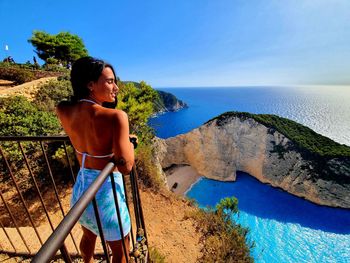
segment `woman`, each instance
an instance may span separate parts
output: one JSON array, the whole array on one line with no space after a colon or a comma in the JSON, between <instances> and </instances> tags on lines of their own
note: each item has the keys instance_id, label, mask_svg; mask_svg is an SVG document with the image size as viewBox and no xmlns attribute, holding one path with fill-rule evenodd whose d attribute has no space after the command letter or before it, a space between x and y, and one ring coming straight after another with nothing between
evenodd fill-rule
<instances>
[{"instance_id":1,"label":"woman","mask_svg":"<svg viewBox=\"0 0 350 263\"><path fill-rule=\"evenodd\" d=\"M74 95L71 102L61 102L57 108L57 113L63 127L70 139L74 148L81 167L72 193L71 205L73 205L86 190L109 161L113 157L118 164L113 174L115 181L127 251L129 248L130 217L126 205L121 173L129 174L134 163L134 148L129 139L129 126L127 113L119 110L102 107L103 102L115 103L118 90L116 82L116 77L113 67L103 61L90 57L84 57L75 62L71 71L71 79ZM114 262L125 262L122 243L114 201L110 177L108 178L96 195L96 199L102 223L103 233L108 244L111 248ZM85 262L93 262L93 256L98 230L92 204L91 202L79 220L82 226L83 234L80 245L81 254Z\"/></svg>"}]
</instances>

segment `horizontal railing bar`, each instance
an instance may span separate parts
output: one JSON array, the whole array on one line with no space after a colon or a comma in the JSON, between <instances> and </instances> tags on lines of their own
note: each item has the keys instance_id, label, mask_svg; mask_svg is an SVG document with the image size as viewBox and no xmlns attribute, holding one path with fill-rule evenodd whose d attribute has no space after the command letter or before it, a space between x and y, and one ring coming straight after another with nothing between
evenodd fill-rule
<instances>
[{"instance_id":1,"label":"horizontal railing bar","mask_svg":"<svg viewBox=\"0 0 350 263\"><path fill-rule=\"evenodd\" d=\"M88 205L92 200L101 186L110 173L114 170L115 166L114 162L109 162L90 186L77 202L71 209L66 216L61 222L53 233L40 249L34 258L32 262L49 262L50 260L56 253L61 246L65 239L68 235Z\"/></svg>"},{"instance_id":2,"label":"horizontal railing bar","mask_svg":"<svg viewBox=\"0 0 350 263\"><path fill-rule=\"evenodd\" d=\"M69 141L69 137L65 135L59 135L55 136L0 136L0 141Z\"/></svg>"},{"instance_id":3,"label":"horizontal railing bar","mask_svg":"<svg viewBox=\"0 0 350 263\"><path fill-rule=\"evenodd\" d=\"M5 254L12 257L21 256L31 258L33 257L38 253L34 252L29 253L27 252L21 251L15 252L11 250L4 249L0 252L3 254ZM69 252L69 255L73 258L80 258L81 260L81 254L78 252ZM99 257L97 258L101 257L101 258L105 256L105 253L101 251L99 251L94 253L94 258ZM52 260L58 259L62 257L61 254L57 254L56 256L52 257ZM1 260L0 262L2 262Z\"/></svg>"}]
</instances>

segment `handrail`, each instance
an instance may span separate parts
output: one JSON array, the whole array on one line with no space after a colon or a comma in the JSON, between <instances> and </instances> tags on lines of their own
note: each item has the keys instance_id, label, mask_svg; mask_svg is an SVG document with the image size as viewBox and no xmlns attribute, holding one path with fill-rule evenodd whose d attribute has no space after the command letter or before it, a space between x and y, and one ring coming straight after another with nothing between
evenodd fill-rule
<instances>
[{"instance_id":1,"label":"handrail","mask_svg":"<svg viewBox=\"0 0 350 263\"><path fill-rule=\"evenodd\" d=\"M36 141L40 143L41 148L55 192L56 197L61 209L64 218L52 234L33 258L33 262L49 262L56 254L59 249L65 262L72 262L69 252L64 244L66 237L70 234L75 247L79 254L79 251L71 231L91 201L93 205L102 245L106 258L106 262L110 262L108 250L104 239L103 230L100 222L99 213L95 198L96 194L109 175L111 178L112 190L117 213L121 236L124 236L116 192L113 173L116 164L112 158L85 192L67 214L64 213L59 198L49 162L43 144L54 141L58 141L62 143L64 147L65 153L74 183L75 179L65 143L70 141L69 137L65 135L57 135L55 136L0 136L0 142L17 142L27 166L30 176L32 171L20 142L31 142ZM132 250L126 247L124 239L122 237L123 251L126 256L126 261L140 262L147 263L149 259L147 234L141 204L136 168L135 163L129 177L131 194L134 206L134 218L136 221L136 237L134 238L132 223L130 233L132 241ZM0 152L5 164L14 184L17 183L8 160L0 145ZM17 231L28 250L29 254L32 254L13 217L10 209L7 209L12 220L16 226ZM124 175L122 175L123 186L125 190L126 205L129 212L130 213ZM27 212L29 219L31 216L23 199L23 205ZM7 208L7 200L4 199L0 191L2 200ZM36 186L36 179L32 175L31 177ZM20 189L16 187L18 194L21 195ZM13 243L8 235L8 242ZM50 221L49 215L46 213L47 219ZM6 229L0 224L2 229L6 232ZM13 247L16 254L16 246ZM41 240L38 232L37 237Z\"/></svg>"},{"instance_id":2,"label":"handrail","mask_svg":"<svg viewBox=\"0 0 350 263\"><path fill-rule=\"evenodd\" d=\"M54 136L0 136L0 141L40 141L69 141L69 137L66 135L56 135Z\"/></svg>"},{"instance_id":3,"label":"handrail","mask_svg":"<svg viewBox=\"0 0 350 263\"><path fill-rule=\"evenodd\" d=\"M53 233L40 249L34 258L32 262L40 263L49 262L53 257L62 245L65 239L68 235L88 205L90 203L101 186L110 173L114 170L115 164L111 161L104 168L99 175L77 202L71 209L66 216L61 222Z\"/></svg>"},{"instance_id":4,"label":"handrail","mask_svg":"<svg viewBox=\"0 0 350 263\"><path fill-rule=\"evenodd\" d=\"M56 186L56 184L53 176L48 158L44 148L43 142L59 141L63 144L73 181L75 181L71 163L66 148L66 142L69 142L69 136L60 136L0 136L0 142L10 142L17 143L31 178L36 188L36 191L40 200L48 221L53 231L54 229L48 211L43 200L43 196L38 187L37 180L34 175L22 146L20 142L39 142L41 147L42 153L45 158L45 160L50 178L51 183L54 189L55 195L64 218L65 214L62 206ZM14 173L11 166L8 161L7 156L0 145L0 155L4 162L5 168L8 172L16 189L18 195L21 199L21 203L35 232L40 244L43 244L42 240L33 221L32 216L28 209L27 203L23 197ZM27 242L20 230L8 204L8 202L0 192L2 202L3 202L9 215L13 222L19 235L29 254L32 254L31 250L27 244ZM71 262L69 253L64 243L60 249L62 256L67 262ZM78 247L72 233L70 233L72 240L77 252L79 253ZM15 246L13 246L14 251L18 254L18 252ZM9 242L13 244L9 236L7 236ZM1 223L1 225L4 232L6 230Z\"/></svg>"}]
</instances>

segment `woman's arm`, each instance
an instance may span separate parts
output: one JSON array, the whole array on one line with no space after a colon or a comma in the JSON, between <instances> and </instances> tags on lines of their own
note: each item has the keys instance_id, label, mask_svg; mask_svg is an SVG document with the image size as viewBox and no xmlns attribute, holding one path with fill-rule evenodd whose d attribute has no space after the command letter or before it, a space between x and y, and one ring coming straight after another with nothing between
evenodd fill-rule
<instances>
[{"instance_id":1,"label":"woman's arm","mask_svg":"<svg viewBox=\"0 0 350 263\"><path fill-rule=\"evenodd\" d=\"M118 169L121 173L125 174L129 174L134 164L134 147L129 138L129 123L127 114L125 112L119 110L115 115L116 121L114 121L113 130L114 134L113 145L113 150L117 164Z\"/></svg>"}]
</instances>

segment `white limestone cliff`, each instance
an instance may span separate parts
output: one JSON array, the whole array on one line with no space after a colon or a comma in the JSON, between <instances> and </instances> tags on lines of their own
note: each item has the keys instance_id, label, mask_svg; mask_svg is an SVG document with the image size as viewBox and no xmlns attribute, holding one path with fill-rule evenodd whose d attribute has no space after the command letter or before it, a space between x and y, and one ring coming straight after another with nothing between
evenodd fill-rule
<instances>
[{"instance_id":1,"label":"white limestone cliff","mask_svg":"<svg viewBox=\"0 0 350 263\"><path fill-rule=\"evenodd\" d=\"M224 181L236 181L236 171L246 172L255 177L260 181L281 188L290 193L309 200L318 204L336 207L350 208L350 185L339 182L334 178L326 179L316 176L313 169L315 165L312 159L305 159L294 143L285 136L277 131L267 127L251 118L242 119L238 117L232 116L219 125L215 119L186 134L179 135L165 140L157 140L157 157L163 169L174 165L185 164L190 165L200 174L208 178ZM350 178L349 166L336 159L332 159L327 163L329 170L337 170L334 176L341 170Z\"/></svg>"}]
</instances>

